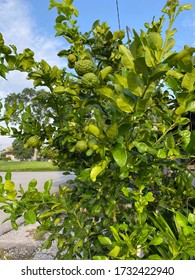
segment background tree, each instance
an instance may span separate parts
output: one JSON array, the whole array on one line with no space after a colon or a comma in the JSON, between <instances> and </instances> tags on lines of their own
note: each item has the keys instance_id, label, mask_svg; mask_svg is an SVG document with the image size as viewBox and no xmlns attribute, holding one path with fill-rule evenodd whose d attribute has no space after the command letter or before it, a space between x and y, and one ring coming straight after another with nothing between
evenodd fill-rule
<instances>
[{"instance_id":1,"label":"background tree","mask_svg":"<svg viewBox=\"0 0 195 280\"><path fill-rule=\"evenodd\" d=\"M20 122L22 117L22 113L24 109L25 108L30 107L31 109L31 114L40 122L42 122L45 118L45 108L42 103L41 100L43 101L44 97L47 93L44 89L36 90L32 88L24 88L21 93L12 93L8 94L5 98L5 103L10 104L8 105L13 106L16 108L13 114L12 113L11 121L16 124Z\"/></svg>"},{"instance_id":2,"label":"background tree","mask_svg":"<svg viewBox=\"0 0 195 280\"><path fill-rule=\"evenodd\" d=\"M12 152L14 156L18 159L31 159L34 153L34 152L33 148L28 148L24 149L24 142L22 141L17 140L19 139L15 139L12 144L13 149Z\"/></svg>"}]
</instances>

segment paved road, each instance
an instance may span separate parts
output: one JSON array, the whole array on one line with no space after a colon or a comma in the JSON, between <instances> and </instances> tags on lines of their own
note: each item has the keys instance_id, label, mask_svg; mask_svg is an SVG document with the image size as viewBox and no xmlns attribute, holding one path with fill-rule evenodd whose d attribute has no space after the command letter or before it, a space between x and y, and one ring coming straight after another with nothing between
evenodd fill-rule
<instances>
[{"instance_id":1,"label":"paved road","mask_svg":"<svg viewBox=\"0 0 195 280\"><path fill-rule=\"evenodd\" d=\"M75 175L64 175L62 174L64 173L56 171L58 172L12 172L12 180L15 184L17 189L18 187L19 189L20 183L25 190L29 187L28 186L29 182L33 179L37 179L37 186L40 192L44 189L44 184L47 180L52 179L53 179L53 186L51 192L55 192L59 186L60 185L62 186L66 184L67 181L73 179ZM0 236L4 233L10 230L11 228L10 222L8 221L3 224L2 225L2 221L8 216L5 213L0 210ZM0 177L1 175L4 179L5 173L5 172L0 172ZM18 221L22 223L23 220Z\"/></svg>"}]
</instances>

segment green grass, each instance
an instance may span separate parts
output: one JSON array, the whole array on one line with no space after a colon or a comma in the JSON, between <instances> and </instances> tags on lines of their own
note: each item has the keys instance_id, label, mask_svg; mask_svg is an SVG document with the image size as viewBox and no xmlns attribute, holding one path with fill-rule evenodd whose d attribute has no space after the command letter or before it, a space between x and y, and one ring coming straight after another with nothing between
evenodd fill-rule
<instances>
[{"instance_id":1,"label":"green grass","mask_svg":"<svg viewBox=\"0 0 195 280\"><path fill-rule=\"evenodd\" d=\"M28 162L29 161L14 162L0 161L0 170L1 172L5 172L9 170L12 171L59 171L59 169L56 165L55 167L51 162L49 162L34 161Z\"/></svg>"}]
</instances>

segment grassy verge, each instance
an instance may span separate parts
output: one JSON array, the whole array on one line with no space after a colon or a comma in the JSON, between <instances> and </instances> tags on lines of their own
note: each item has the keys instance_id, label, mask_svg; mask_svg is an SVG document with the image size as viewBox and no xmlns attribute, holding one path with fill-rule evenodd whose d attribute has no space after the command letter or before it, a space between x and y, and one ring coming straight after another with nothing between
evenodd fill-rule
<instances>
[{"instance_id":1,"label":"grassy verge","mask_svg":"<svg viewBox=\"0 0 195 280\"><path fill-rule=\"evenodd\" d=\"M1 172L5 172L9 170L14 171L51 171L59 171L59 169L58 167L53 165L52 163L48 162L34 161L30 162L26 161L16 162L12 162L0 161L0 170Z\"/></svg>"}]
</instances>

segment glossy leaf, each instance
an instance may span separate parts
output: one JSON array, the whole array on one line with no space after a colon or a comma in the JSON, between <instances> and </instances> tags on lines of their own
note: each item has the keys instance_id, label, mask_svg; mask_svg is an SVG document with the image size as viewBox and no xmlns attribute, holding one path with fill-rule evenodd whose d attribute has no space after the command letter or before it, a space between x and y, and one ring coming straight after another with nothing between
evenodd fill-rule
<instances>
[{"instance_id":1,"label":"glossy leaf","mask_svg":"<svg viewBox=\"0 0 195 280\"><path fill-rule=\"evenodd\" d=\"M106 67L100 71L100 75L103 80L107 77L107 75L111 73L113 69L112 68L111 66L108 66Z\"/></svg>"},{"instance_id":2,"label":"glossy leaf","mask_svg":"<svg viewBox=\"0 0 195 280\"><path fill-rule=\"evenodd\" d=\"M132 55L130 51L123 45L120 45L119 47L119 51L122 55L122 61L123 65L129 69L133 69L132 70L134 69L134 64L133 60L134 60Z\"/></svg>"},{"instance_id":3,"label":"glossy leaf","mask_svg":"<svg viewBox=\"0 0 195 280\"><path fill-rule=\"evenodd\" d=\"M139 74L133 73L135 72L130 72L128 75L127 79L128 83L128 87L130 91L134 94L138 96L142 96L144 89L145 88L144 83L142 79Z\"/></svg>"},{"instance_id":4,"label":"glossy leaf","mask_svg":"<svg viewBox=\"0 0 195 280\"><path fill-rule=\"evenodd\" d=\"M192 155L195 154L195 144L194 146L195 140L195 130L193 130L190 135L190 142L188 144L186 148L186 151L187 153Z\"/></svg>"},{"instance_id":5,"label":"glossy leaf","mask_svg":"<svg viewBox=\"0 0 195 280\"><path fill-rule=\"evenodd\" d=\"M24 215L24 218L26 222L30 224L34 224L36 221L36 211L35 213L34 209L29 209L31 210L26 211Z\"/></svg>"},{"instance_id":6,"label":"glossy leaf","mask_svg":"<svg viewBox=\"0 0 195 280\"><path fill-rule=\"evenodd\" d=\"M186 89L190 92L192 92L194 88L195 80L195 69L193 69L191 73L186 73L183 78L182 83L182 87Z\"/></svg>"},{"instance_id":7,"label":"glossy leaf","mask_svg":"<svg viewBox=\"0 0 195 280\"><path fill-rule=\"evenodd\" d=\"M90 173L90 177L93 182L95 182L96 181L96 177L103 171L104 171L108 164L108 160L103 160L97 164L93 167L92 168Z\"/></svg>"},{"instance_id":8,"label":"glossy leaf","mask_svg":"<svg viewBox=\"0 0 195 280\"><path fill-rule=\"evenodd\" d=\"M162 49L163 41L163 40L160 34L156 32L149 32L148 37L148 43L150 47L150 48L160 50Z\"/></svg>"},{"instance_id":9,"label":"glossy leaf","mask_svg":"<svg viewBox=\"0 0 195 280\"><path fill-rule=\"evenodd\" d=\"M179 212L176 212L176 214L175 219L177 224L182 227L186 227L188 224L188 220L184 215Z\"/></svg>"},{"instance_id":10,"label":"glossy leaf","mask_svg":"<svg viewBox=\"0 0 195 280\"><path fill-rule=\"evenodd\" d=\"M191 225L195 225L195 214L189 213L188 217L188 221Z\"/></svg>"},{"instance_id":11,"label":"glossy leaf","mask_svg":"<svg viewBox=\"0 0 195 280\"><path fill-rule=\"evenodd\" d=\"M185 108L185 112L189 112L187 111L191 112L195 112L195 101L192 101L188 103Z\"/></svg>"},{"instance_id":12,"label":"glossy leaf","mask_svg":"<svg viewBox=\"0 0 195 280\"><path fill-rule=\"evenodd\" d=\"M155 67L156 65L155 59L154 58L149 48L147 47L146 46L145 55L145 61L147 66L150 67Z\"/></svg>"},{"instance_id":13,"label":"glossy leaf","mask_svg":"<svg viewBox=\"0 0 195 280\"><path fill-rule=\"evenodd\" d=\"M117 165L121 167L125 166L125 165L127 161L127 152L125 148L120 145L117 145L112 152L112 154L114 158L115 162L116 160Z\"/></svg>"},{"instance_id":14,"label":"glossy leaf","mask_svg":"<svg viewBox=\"0 0 195 280\"><path fill-rule=\"evenodd\" d=\"M127 113L129 113L133 112L135 104L135 101L134 100L127 97L123 94L120 94L122 95L118 95L120 96L116 98L116 103L118 107L118 108Z\"/></svg>"},{"instance_id":15,"label":"glossy leaf","mask_svg":"<svg viewBox=\"0 0 195 280\"><path fill-rule=\"evenodd\" d=\"M115 95L114 91L110 88L106 87L102 88L98 88L97 91L97 92L105 97L115 101Z\"/></svg>"},{"instance_id":16,"label":"glossy leaf","mask_svg":"<svg viewBox=\"0 0 195 280\"><path fill-rule=\"evenodd\" d=\"M4 184L4 190L10 192L14 190L15 186L14 182L10 180L6 180Z\"/></svg>"},{"instance_id":17,"label":"glossy leaf","mask_svg":"<svg viewBox=\"0 0 195 280\"><path fill-rule=\"evenodd\" d=\"M107 237L105 237L101 235L99 235L98 238L99 242L103 245L112 245L112 244L111 240Z\"/></svg>"},{"instance_id":18,"label":"glossy leaf","mask_svg":"<svg viewBox=\"0 0 195 280\"><path fill-rule=\"evenodd\" d=\"M161 237L154 237L149 244L152 245L156 246L162 244L163 240L163 238Z\"/></svg>"},{"instance_id":19,"label":"glossy leaf","mask_svg":"<svg viewBox=\"0 0 195 280\"><path fill-rule=\"evenodd\" d=\"M118 127L117 123L115 123L109 127L106 131L106 135L111 138L116 138L118 134Z\"/></svg>"},{"instance_id":20,"label":"glossy leaf","mask_svg":"<svg viewBox=\"0 0 195 280\"><path fill-rule=\"evenodd\" d=\"M116 258L118 255L121 249L120 247L116 245L108 254L110 257Z\"/></svg>"},{"instance_id":21,"label":"glossy leaf","mask_svg":"<svg viewBox=\"0 0 195 280\"><path fill-rule=\"evenodd\" d=\"M143 142L133 141L134 146L137 148L140 153L144 153L147 152L148 146Z\"/></svg>"}]
</instances>

